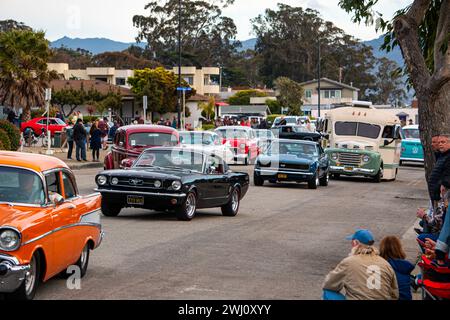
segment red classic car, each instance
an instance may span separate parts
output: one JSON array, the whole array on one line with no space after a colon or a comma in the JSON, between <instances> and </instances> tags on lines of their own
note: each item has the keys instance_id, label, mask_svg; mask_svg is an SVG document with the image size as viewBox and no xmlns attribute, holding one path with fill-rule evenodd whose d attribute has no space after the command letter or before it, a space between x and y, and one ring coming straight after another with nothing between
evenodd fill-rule
<instances>
[{"instance_id":1,"label":"red classic car","mask_svg":"<svg viewBox=\"0 0 450 320\"><path fill-rule=\"evenodd\" d=\"M225 126L223 127L218 127L215 131L223 140L223 144L228 144L232 150L234 154L234 158L235 162L243 161L245 165L247 165L254 162L259 154L258 139L255 132L251 127L241 126Z\"/></svg>"},{"instance_id":2,"label":"red classic car","mask_svg":"<svg viewBox=\"0 0 450 320\"><path fill-rule=\"evenodd\" d=\"M104 170L120 169L126 167L130 167L132 163L144 150L152 147L171 146L177 146L180 140L178 131L170 127L154 125L132 125L121 127L116 131L113 141L113 145L110 151L105 158L104 163ZM122 163L128 161L128 164Z\"/></svg>"},{"instance_id":3,"label":"red classic car","mask_svg":"<svg viewBox=\"0 0 450 320\"><path fill-rule=\"evenodd\" d=\"M47 117L42 117L40 118L35 118L30 120L26 122L21 122L21 131L24 132L28 130L26 129L31 129L35 136L39 136L42 132L47 130ZM55 132L59 132L63 131L67 124L59 118L49 118L49 122L48 129L51 133L52 136L54 136Z\"/></svg>"}]
</instances>

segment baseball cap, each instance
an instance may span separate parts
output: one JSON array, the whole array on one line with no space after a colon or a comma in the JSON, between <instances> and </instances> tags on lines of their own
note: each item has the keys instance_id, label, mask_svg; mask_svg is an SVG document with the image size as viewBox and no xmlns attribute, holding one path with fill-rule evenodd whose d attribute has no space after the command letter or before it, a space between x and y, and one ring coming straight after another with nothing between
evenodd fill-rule
<instances>
[{"instance_id":1,"label":"baseball cap","mask_svg":"<svg viewBox=\"0 0 450 320\"><path fill-rule=\"evenodd\" d=\"M365 229L357 229L354 234L347 237L346 236L346 240L357 240L361 243L367 245L371 245L372 242L374 242L374 238L372 234L369 230Z\"/></svg>"}]
</instances>

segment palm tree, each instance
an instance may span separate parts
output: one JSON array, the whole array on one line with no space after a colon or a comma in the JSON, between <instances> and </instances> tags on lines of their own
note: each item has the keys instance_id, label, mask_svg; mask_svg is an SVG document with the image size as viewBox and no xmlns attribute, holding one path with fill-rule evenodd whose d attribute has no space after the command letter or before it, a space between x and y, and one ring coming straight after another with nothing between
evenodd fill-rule
<instances>
[{"instance_id":1,"label":"palm tree","mask_svg":"<svg viewBox=\"0 0 450 320\"><path fill-rule=\"evenodd\" d=\"M198 108L199 109L201 109L206 115L206 117L209 123L211 121L211 117L215 110L215 100L214 96L210 96L208 103L204 102L199 103Z\"/></svg>"},{"instance_id":2,"label":"palm tree","mask_svg":"<svg viewBox=\"0 0 450 320\"><path fill-rule=\"evenodd\" d=\"M24 107L23 118L24 122L31 118L31 107L44 106L44 92L48 85L49 81L57 78L57 73L47 71L47 63L51 55L51 51L49 48L49 43L45 38L45 33L40 31L36 32L29 30L11 30L11 31L0 33L0 104L12 107L20 106Z\"/></svg>"}]
</instances>

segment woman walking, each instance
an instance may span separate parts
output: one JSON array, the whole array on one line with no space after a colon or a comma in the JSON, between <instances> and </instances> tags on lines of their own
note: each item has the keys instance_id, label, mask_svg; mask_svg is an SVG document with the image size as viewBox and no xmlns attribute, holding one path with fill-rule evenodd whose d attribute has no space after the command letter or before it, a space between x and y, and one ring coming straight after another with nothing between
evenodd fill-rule
<instances>
[{"instance_id":1,"label":"woman walking","mask_svg":"<svg viewBox=\"0 0 450 320\"><path fill-rule=\"evenodd\" d=\"M91 128L90 131L90 147L92 151L93 162L99 162L99 156L100 150L102 146L102 131L98 128L97 123L94 123Z\"/></svg>"}]
</instances>

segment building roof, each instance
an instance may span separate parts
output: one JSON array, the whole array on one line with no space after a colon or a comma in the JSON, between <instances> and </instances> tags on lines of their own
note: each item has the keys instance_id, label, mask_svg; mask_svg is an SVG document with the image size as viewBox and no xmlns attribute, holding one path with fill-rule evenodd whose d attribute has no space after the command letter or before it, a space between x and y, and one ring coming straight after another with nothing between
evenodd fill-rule
<instances>
[{"instance_id":1,"label":"building roof","mask_svg":"<svg viewBox=\"0 0 450 320\"><path fill-rule=\"evenodd\" d=\"M360 89L343 83L326 78L321 78L321 82L326 82L338 86L336 87L346 88L355 91L360 91ZM301 83L302 86L310 84L316 83L319 81L316 79L314 79L309 81Z\"/></svg>"},{"instance_id":2,"label":"building roof","mask_svg":"<svg viewBox=\"0 0 450 320\"><path fill-rule=\"evenodd\" d=\"M39 172L50 170L56 168L68 168L68 166L61 160L55 157L37 154L29 153L14 152L4 151L0 151L0 165L6 165L20 167L33 170Z\"/></svg>"},{"instance_id":3,"label":"building roof","mask_svg":"<svg viewBox=\"0 0 450 320\"><path fill-rule=\"evenodd\" d=\"M119 92L122 96L129 97L135 96L130 89L106 83L107 82L96 80L54 80L49 84L54 91L58 91L64 89L69 89L71 88L76 90L80 90L82 85L85 90L93 88L100 92L102 94L106 94L110 92Z\"/></svg>"},{"instance_id":4,"label":"building roof","mask_svg":"<svg viewBox=\"0 0 450 320\"><path fill-rule=\"evenodd\" d=\"M196 94L187 99L187 101L194 102L198 102L209 101L209 97L204 95L198 94Z\"/></svg>"},{"instance_id":5,"label":"building roof","mask_svg":"<svg viewBox=\"0 0 450 320\"><path fill-rule=\"evenodd\" d=\"M221 113L224 114L244 114L263 113L271 113L269 107L266 105L241 105L239 106L231 105L229 106L219 106L220 109L221 107Z\"/></svg>"}]
</instances>

